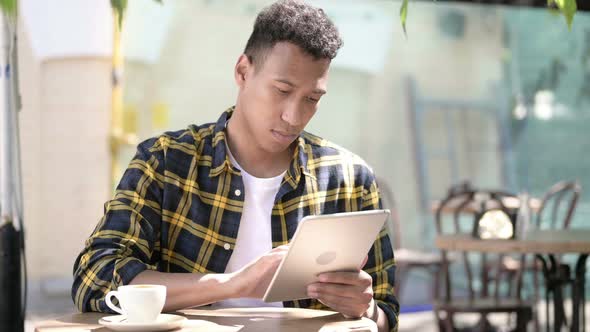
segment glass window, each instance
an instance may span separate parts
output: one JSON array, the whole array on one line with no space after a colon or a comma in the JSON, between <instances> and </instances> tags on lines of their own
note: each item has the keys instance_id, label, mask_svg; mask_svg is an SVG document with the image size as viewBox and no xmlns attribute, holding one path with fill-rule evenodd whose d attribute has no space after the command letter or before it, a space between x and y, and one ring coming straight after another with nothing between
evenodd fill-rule
<instances>
[{"instance_id":1,"label":"glass window","mask_svg":"<svg viewBox=\"0 0 590 332\"><path fill-rule=\"evenodd\" d=\"M515 192L528 191L537 198L554 183L561 180L578 179L584 188L590 188L590 175L584 171L590 167L590 140L586 131L590 124L590 13L577 12L570 32L563 17L541 8L471 5L440 2L411 2L405 38L398 16L400 1L351 1L345 2L315 1L325 9L341 30L345 45L332 65L328 94L307 129L355 152L367 160L379 176L392 187L398 203L403 244L412 247L433 247L434 226L430 209L432 200L442 198L451 185L467 179L476 187L504 189ZM127 126L143 139L167 130L215 121L220 113L235 102L237 91L233 78L234 65L248 38L256 13L271 1L173 1L162 5L147 0L130 3L124 39L126 53L124 102L127 119L135 124ZM582 197L573 224L579 227L590 214L590 199ZM123 168L135 151L129 146L118 157Z\"/></svg>"}]
</instances>

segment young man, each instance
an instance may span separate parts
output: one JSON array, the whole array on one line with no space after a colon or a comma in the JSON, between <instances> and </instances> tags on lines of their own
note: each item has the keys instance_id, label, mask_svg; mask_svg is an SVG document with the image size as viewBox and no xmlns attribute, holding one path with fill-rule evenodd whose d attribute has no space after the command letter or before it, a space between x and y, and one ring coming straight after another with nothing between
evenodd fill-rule
<instances>
[{"instance_id":1,"label":"young man","mask_svg":"<svg viewBox=\"0 0 590 332\"><path fill-rule=\"evenodd\" d=\"M336 28L322 10L294 0L276 2L259 14L244 53L238 59L234 73L239 90L236 105L223 113L216 123L190 127L186 130L168 133L141 143L118 187L114 199L105 204L105 215L88 240L74 267L73 300L81 311L109 311L103 300L107 292L125 284L161 284L167 286L166 311L207 304L245 306L269 305L260 300L282 258L300 220L305 215L376 209L381 207L375 179L369 167L355 155L303 130L317 110L321 97L326 93L329 66L342 44ZM393 292L395 266L389 237L384 229L370 250L364 270L323 274L318 282L308 286L309 299L273 304L311 308L329 308L351 317L368 317L376 321L381 331L396 330L399 306Z\"/></svg>"}]
</instances>

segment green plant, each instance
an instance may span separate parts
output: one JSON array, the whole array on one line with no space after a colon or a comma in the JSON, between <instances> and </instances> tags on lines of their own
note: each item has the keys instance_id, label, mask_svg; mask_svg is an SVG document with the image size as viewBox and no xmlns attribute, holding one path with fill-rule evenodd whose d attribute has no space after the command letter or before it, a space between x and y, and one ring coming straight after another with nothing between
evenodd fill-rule
<instances>
[{"instance_id":1,"label":"green plant","mask_svg":"<svg viewBox=\"0 0 590 332\"><path fill-rule=\"evenodd\" d=\"M111 5L116 15L117 20L118 18L118 24L121 29L122 25L123 16L127 6L127 0L110 0Z\"/></svg>"},{"instance_id":2,"label":"green plant","mask_svg":"<svg viewBox=\"0 0 590 332\"><path fill-rule=\"evenodd\" d=\"M408 0L403 0L402 4L400 8L400 17L401 23L404 33L406 36L407 38L406 23L408 8Z\"/></svg>"},{"instance_id":3,"label":"green plant","mask_svg":"<svg viewBox=\"0 0 590 332\"><path fill-rule=\"evenodd\" d=\"M571 29L572 21L573 23L573 18L577 10L577 5L576 0L548 0L547 2L548 6L554 5L558 6L557 7L561 12L564 16L568 25L568 28Z\"/></svg>"},{"instance_id":4,"label":"green plant","mask_svg":"<svg viewBox=\"0 0 590 332\"><path fill-rule=\"evenodd\" d=\"M18 2L17 0L0 0L0 7L3 13L7 16L12 18L16 17Z\"/></svg>"},{"instance_id":5,"label":"green plant","mask_svg":"<svg viewBox=\"0 0 590 332\"><path fill-rule=\"evenodd\" d=\"M119 28L121 29L125 10L127 6L128 0L110 0L111 6L115 12L116 16L117 16ZM153 0L155 1L161 4L162 4L162 0Z\"/></svg>"}]
</instances>

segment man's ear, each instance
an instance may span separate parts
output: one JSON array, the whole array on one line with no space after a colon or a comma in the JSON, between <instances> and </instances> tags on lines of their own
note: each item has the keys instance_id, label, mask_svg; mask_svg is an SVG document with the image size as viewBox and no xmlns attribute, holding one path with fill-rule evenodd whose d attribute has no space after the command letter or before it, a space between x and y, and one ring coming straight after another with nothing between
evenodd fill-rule
<instances>
[{"instance_id":1,"label":"man's ear","mask_svg":"<svg viewBox=\"0 0 590 332\"><path fill-rule=\"evenodd\" d=\"M247 55L245 54L241 54L236 63L234 73L236 83L239 87L243 87L244 84L249 75L249 71L252 65Z\"/></svg>"}]
</instances>

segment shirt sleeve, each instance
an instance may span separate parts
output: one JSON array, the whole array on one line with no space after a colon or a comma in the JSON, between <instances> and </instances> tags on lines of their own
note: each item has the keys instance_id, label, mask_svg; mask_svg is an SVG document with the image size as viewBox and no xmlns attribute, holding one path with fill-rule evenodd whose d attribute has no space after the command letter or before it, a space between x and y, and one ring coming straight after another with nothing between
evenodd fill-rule
<instances>
[{"instance_id":1,"label":"shirt sleeve","mask_svg":"<svg viewBox=\"0 0 590 332\"><path fill-rule=\"evenodd\" d=\"M373 278L373 286L374 298L378 305L387 316L390 329L392 332L398 330L399 303L394 293L395 277L395 270L396 268L392 246L387 230L387 226L384 226L369 252L367 263L363 269ZM362 210L368 210L381 209L382 206L376 182L374 177L371 173L366 182L363 191Z\"/></svg>"},{"instance_id":2,"label":"shirt sleeve","mask_svg":"<svg viewBox=\"0 0 590 332\"><path fill-rule=\"evenodd\" d=\"M104 215L86 242L84 247L75 262L73 271L74 279L71 295L76 306L81 312L97 311L102 312L112 312L106 305L104 298L107 293L121 285L126 285L139 273L148 269L154 270L159 259L159 231L161 220L161 200L163 188L163 178L164 160L156 138L140 143L136 154L128 166L116 190L114 198L106 203Z\"/></svg>"}]
</instances>

